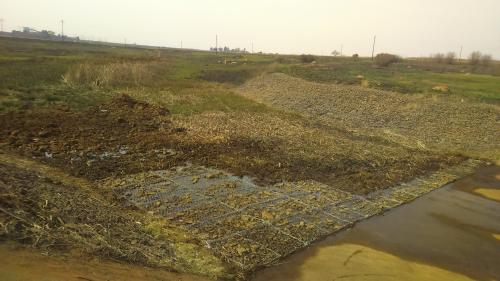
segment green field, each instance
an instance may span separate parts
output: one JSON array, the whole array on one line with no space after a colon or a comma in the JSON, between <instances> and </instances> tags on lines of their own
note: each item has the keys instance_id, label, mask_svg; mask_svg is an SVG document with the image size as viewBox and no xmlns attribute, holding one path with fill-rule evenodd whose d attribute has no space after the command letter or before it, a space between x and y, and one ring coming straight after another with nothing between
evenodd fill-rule
<instances>
[{"instance_id":1,"label":"green field","mask_svg":"<svg viewBox=\"0 0 500 281\"><path fill-rule=\"evenodd\" d=\"M495 103L500 100L500 76L471 73L475 70L465 65L458 65L449 69L434 71L424 70L426 65L415 65L412 60L384 67L377 67L368 59L353 60L349 58L318 57L316 64L302 64L298 56L263 55L259 54L225 54L217 56L210 52L173 49L145 49L116 47L7 38L0 38L0 112L23 107L65 104L80 108L100 102L118 92L126 92L150 101L154 101L169 107L173 113L194 113L209 110L263 110L261 106L233 94L231 89L242 84L249 79L265 72L282 72L311 81L326 83L360 84L363 79L366 86L411 94L416 93L433 93L432 88L437 85L445 84L449 86L449 94L472 98ZM71 81L65 81L64 77L82 67L86 69ZM113 72L107 81L94 81L98 77ZM498 65L494 64L489 72L496 74ZM482 69L482 73L489 71Z\"/></svg>"},{"instance_id":2,"label":"green field","mask_svg":"<svg viewBox=\"0 0 500 281\"><path fill-rule=\"evenodd\" d=\"M387 67L377 67L368 59L357 61L345 59L340 60L322 64L306 66L300 65L294 65L287 68L284 72L293 76L300 77L312 81L330 83L361 84L358 75L363 76L363 79L368 81L370 87L404 93L436 93L431 89L435 86L445 84L449 86L449 94L454 94L485 101L496 102L500 101L500 76L496 75L483 74L479 74L468 72L474 70L465 65L458 65L451 71L434 71L424 70L424 67L414 66L412 61L393 64ZM493 69L498 66L492 66Z\"/></svg>"}]
</instances>

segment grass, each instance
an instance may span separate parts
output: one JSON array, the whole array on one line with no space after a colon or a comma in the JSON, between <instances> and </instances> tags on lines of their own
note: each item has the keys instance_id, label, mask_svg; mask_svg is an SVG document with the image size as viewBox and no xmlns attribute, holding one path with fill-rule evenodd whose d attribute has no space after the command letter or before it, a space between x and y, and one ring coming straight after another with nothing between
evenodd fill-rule
<instances>
[{"instance_id":1,"label":"grass","mask_svg":"<svg viewBox=\"0 0 500 281\"><path fill-rule=\"evenodd\" d=\"M254 54L218 54L203 51L170 49L147 49L115 47L67 42L56 42L9 38L0 38L0 112L33 106L48 106L64 104L77 108L84 108L103 101L116 93L125 92L133 96L165 105L175 114L190 114L208 111L237 111L241 110L260 111L269 109L234 94L232 88L242 84L251 78L266 72L282 72L309 80L327 83L360 84L362 80L365 86L407 93L431 93L434 86L440 84L448 84L450 93L491 102L500 102L500 76L481 74L467 74L459 72L462 66L447 66L444 73L434 66L425 71L427 64L419 64L411 60L385 67L376 68L370 60L362 59L355 61L349 58L317 57L317 64L301 64L299 56L289 56ZM483 74L486 69L479 69Z\"/></svg>"},{"instance_id":2,"label":"grass","mask_svg":"<svg viewBox=\"0 0 500 281\"><path fill-rule=\"evenodd\" d=\"M161 90L141 89L130 89L123 92L142 100L152 103L161 105L169 109L171 114L188 115L196 114L208 111L217 111L228 112L232 111L245 112L256 112L273 111L269 107L253 101L232 92L230 88L204 81L196 83L192 83L189 81L180 81L182 82L173 83Z\"/></svg>"},{"instance_id":3,"label":"grass","mask_svg":"<svg viewBox=\"0 0 500 281\"><path fill-rule=\"evenodd\" d=\"M282 68L283 72L293 76L303 78L310 81L326 83L361 84L361 81L368 81L369 87L405 93L433 93L432 87L442 84L447 84L450 90L450 94L454 94L474 99L477 99L488 102L500 102L500 76L484 74L477 74L465 72L444 72L428 71L410 64L406 62L394 64L387 67L375 67L370 60L351 61L344 59L337 61L332 61L315 65L292 65Z\"/></svg>"},{"instance_id":4,"label":"grass","mask_svg":"<svg viewBox=\"0 0 500 281\"><path fill-rule=\"evenodd\" d=\"M259 111L268 110L264 106L234 94L230 87L244 83L248 79L265 71L274 63L275 57L263 55L216 55L207 52L170 49L153 50L147 49L125 48L81 44L6 38L0 38L0 75L2 79L0 85L0 112L33 106L50 106L58 104L65 104L77 108L84 108L103 101L117 93L127 93L135 97L165 105L175 114L191 114L206 111L236 111L240 110Z\"/></svg>"}]
</instances>

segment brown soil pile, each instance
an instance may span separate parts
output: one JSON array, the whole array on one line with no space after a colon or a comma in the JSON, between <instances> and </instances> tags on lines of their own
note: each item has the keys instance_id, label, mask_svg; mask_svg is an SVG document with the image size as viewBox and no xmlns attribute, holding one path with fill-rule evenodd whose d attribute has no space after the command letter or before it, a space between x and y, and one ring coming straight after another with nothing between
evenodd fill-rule
<instances>
[{"instance_id":1,"label":"brown soil pile","mask_svg":"<svg viewBox=\"0 0 500 281\"><path fill-rule=\"evenodd\" d=\"M137 101L127 96L123 95L105 104L83 111L73 111L67 108L36 109L36 110L14 112L0 116L2 140L6 141L3 145L17 152L70 171L72 175L95 179L117 174L132 172L142 168L145 157L151 157L154 152L149 150L144 144L144 138L153 132L161 132L168 136L176 133L170 131L171 127L168 115L168 110ZM155 168L155 163L148 161L149 168ZM135 144L129 148L127 144Z\"/></svg>"},{"instance_id":2,"label":"brown soil pile","mask_svg":"<svg viewBox=\"0 0 500 281\"><path fill-rule=\"evenodd\" d=\"M365 193L373 189L380 189L446 165L457 163L463 158L431 154L408 148L381 139L364 137L300 119L294 119L268 113L255 114L245 113L211 113L182 118L172 119L166 109L134 100L127 96L121 96L109 102L84 111L73 111L66 108L37 109L0 115L0 132L3 148L63 169L73 175L93 180L145 171L165 169L191 162L196 164L215 167L235 174L253 176L259 184L269 184L283 181L316 180L351 191Z\"/></svg>"},{"instance_id":3,"label":"brown soil pile","mask_svg":"<svg viewBox=\"0 0 500 281\"><path fill-rule=\"evenodd\" d=\"M496 161L500 159L500 127L498 121L500 117L500 110L498 106L464 101L458 98L446 96L407 95L385 91L352 86L324 84L310 82L282 74L277 73L256 78L245 85L240 90L241 94L264 103L281 108L302 112L319 118L326 122L334 123L351 131L357 131L367 135L374 135L412 147L455 153L463 153L472 157L478 157Z\"/></svg>"}]
</instances>

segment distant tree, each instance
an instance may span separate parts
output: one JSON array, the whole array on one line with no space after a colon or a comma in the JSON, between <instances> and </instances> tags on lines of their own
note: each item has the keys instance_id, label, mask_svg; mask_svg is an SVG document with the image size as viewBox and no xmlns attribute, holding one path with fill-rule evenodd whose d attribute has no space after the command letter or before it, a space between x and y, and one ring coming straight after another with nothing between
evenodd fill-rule
<instances>
[{"instance_id":1,"label":"distant tree","mask_svg":"<svg viewBox=\"0 0 500 281\"><path fill-rule=\"evenodd\" d=\"M445 59L445 55L441 53L437 53L433 55L432 54L432 58L434 62L439 63L443 63Z\"/></svg>"},{"instance_id":2,"label":"distant tree","mask_svg":"<svg viewBox=\"0 0 500 281\"><path fill-rule=\"evenodd\" d=\"M285 61L285 57L281 56L278 56L276 59L277 62L280 63L284 63Z\"/></svg>"},{"instance_id":3,"label":"distant tree","mask_svg":"<svg viewBox=\"0 0 500 281\"><path fill-rule=\"evenodd\" d=\"M492 58L492 56L488 54L485 54L481 56L481 64L486 66L491 64Z\"/></svg>"},{"instance_id":4,"label":"distant tree","mask_svg":"<svg viewBox=\"0 0 500 281\"><path fill-rule=\"evenodd\" d=\"M356 53L352 55L352 57L354 60L358 60L359 59L359 55Z\"/></svg>"},{"instance_id":5,"label":"distant tree","mask_svg":"<svg viewBox=\"0 0 500 281\"><path fill-rule=\"evenodd\" d=\"M300 61L303 63L311 63L315 61L316 61L316 57L312 55L310 55L302 54L300 57Z\"/></svg>"},{"instance_id":6,"label":"distant tree","mask_svg":"<svg viewBox=\"0 0 500 281\"><path fill-rule=\"evenodd\" d=\"M377 56L375 58L375 63L376 65L384 67L396 62L398 62L402 59L399 56L391 54L385 53L380 53L382 54L377 54Z\"/></svg>"},{"instance_id":7,"label":"distant tree","mask_svg":"<svg viewBox=\"0 0 500 281\"><path fill-rule=\"evenodd\" d=\"M341 55L339 54L341 53L336 50L335 50L331 52L331 55L336 56L334 57Z\"/></svg>"},{"instance_id":8,"label":"distant tree","mask_svg":"<svg viewBox=\"0 0 500 281\"><path fill-rule=\"evenodd\" d=\"M447 64L453 64L455 60L456 54L453 52L448 52L445 57L444 62Z\"/></svg>"},{"instance_id":9,"label":"distant tree","mask_svg":"<svg viewBox=\"0 0 500 281\"><path fill-rule=\"evenodd\" d=\"M482 54L479 51L475 51L470 54L469 59L470 64L474 65L478 65L481 61Z\"/></svg>"}]
</instances>

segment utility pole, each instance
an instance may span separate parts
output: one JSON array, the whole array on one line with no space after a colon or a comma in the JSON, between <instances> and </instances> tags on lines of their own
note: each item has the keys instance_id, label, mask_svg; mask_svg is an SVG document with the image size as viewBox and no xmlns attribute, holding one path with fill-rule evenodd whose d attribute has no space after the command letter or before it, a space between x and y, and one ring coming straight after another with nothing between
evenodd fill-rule
<instances>
[{"instance_id":1,"label":"utility pole","mask_svg":"<svg viewBox=\"0 0 500 281\"><path fill-rule=\"evenodd\" d=\"M218 55L218 35L216 35L216 48L215 46L216 50L216 55Z\"/></svg>"},{"instance_id":2,"label":"utility pole","mask_svg":"<svg viewBox=\"0 0 500 281\"><path fill-rule=\"evenodd\" d=\"M64 40L64 20L61 20L61 39Z\"/></svg>"},{"instance_id":3,"label":"utility pole","mask_svg":"<svg viewBox=\"0 0 500 281\"><path fill-rule=\"evenodd\" d=\"M375 35L373 40L372 55L372 62L374 59L374 54L376 39L376 35Z\"/></svg>"},{"instance_id":4,"label":"utility pole","mask_svg":"<svg viewBox=\"0 0 500 281\"><path fill-rule=\"evenodd\" d=\"M254 52L254 43L252 41L252 55Z\"/></svg>"},{"instance_id":5,"label":"utility pole","mask_svg":"<svg viewBox=\"0 0 500 281\"><path fill-rule=\"evenodd\" d=\"M462 54L463 46L461 46L460 50L459 59L459 63L461 60Z\"/></svg>"},{"instance_id":6,"label":"utility pole","mask_svg":"<svg viewBox=\"0 0 500 281\"><path fill-rule=\"evenodd\" d=\"M183 43L182 39L180 43L181 49L183 48Z\"/></svg>"}]
</instances>

